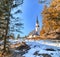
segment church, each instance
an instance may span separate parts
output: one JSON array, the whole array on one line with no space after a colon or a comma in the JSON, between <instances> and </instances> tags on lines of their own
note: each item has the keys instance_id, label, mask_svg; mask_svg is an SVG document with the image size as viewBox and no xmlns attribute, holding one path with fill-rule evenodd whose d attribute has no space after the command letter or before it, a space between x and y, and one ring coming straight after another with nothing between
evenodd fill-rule
<instances>
[{"instance_id":1,"label":"church","mask_svg":"<svg viewBox=\"0 0 60 57\"><path fill-rule=\"evenodd\" d=\"M27 38L30 39L38 37L40 37L40 28L38 18L37 16L36 23L34 30L30 32Z\"/></svg>"}]
</instances>

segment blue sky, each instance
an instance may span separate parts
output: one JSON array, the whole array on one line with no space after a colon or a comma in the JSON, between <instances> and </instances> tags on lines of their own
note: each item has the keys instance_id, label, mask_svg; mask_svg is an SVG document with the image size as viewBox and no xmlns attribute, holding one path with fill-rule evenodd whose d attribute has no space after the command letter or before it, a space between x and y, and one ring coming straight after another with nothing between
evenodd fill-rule
<instances>
[{"instance_id":1,"label":"blue sky","mask_svg":"<svg viewBox=\"0 0 60 57\"><path fill-rule=\"evenodd\" d=\"M24 0L24 2L22 6L21 4L21 9L23 13L19 16L23 19L22 22L24 23L24 27L23 25L24 29L22 29L23 33L23 34L20 35L23 36L30 34L28 33L31 32L35 27L36 20L37 16L38 16L38 17L40 28L41 30L42 24L42 18L41 13L43 9L43 5L38 3L38 0Z\"/></svg>"}]
</instances>

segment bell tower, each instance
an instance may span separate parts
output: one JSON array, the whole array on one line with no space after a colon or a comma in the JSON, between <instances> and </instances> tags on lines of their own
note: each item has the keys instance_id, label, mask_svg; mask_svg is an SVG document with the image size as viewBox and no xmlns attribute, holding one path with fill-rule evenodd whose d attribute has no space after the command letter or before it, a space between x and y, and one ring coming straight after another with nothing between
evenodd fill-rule
<instances>
[{"instance_id":1,"label":"bell tower","mask_svg":"<svg viewBox=\"0 0 60 57\"><path fill-rule=\"evenodd\" d=\"M36 27L35 28L36 32L39 32L39 25L38 16L36 22Z\"/></svg>"}]
</instances>

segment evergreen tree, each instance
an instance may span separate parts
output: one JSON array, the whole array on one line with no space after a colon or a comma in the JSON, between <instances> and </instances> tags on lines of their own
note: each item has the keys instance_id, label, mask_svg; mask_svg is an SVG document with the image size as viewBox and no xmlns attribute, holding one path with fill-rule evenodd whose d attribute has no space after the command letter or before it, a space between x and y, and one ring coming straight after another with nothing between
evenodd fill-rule
<instances>
[{"instance_id":1,"label":"evergreen tree","mask_svg":"<svg viewBox=\"0 0 60 57\"><path fill-rule=\"evenodd\" d=\"M19 1L15 0L0 0L0 33L4 38L4 53L6 50L6 39L9 33L10 30L11 32L9 25L10 24L12 19L17 19L13 17L13 13L12 15L11 12L12 9L17 7L23 3L23 0L17 0ZM17 23L16 22L16 26L21 26L23 24L19 23L21 24ZM15 14L19 12L21 13L21 10L17 10L15 13ZM11 29L13 29L12 27Z\"/></svg>"},{"instance_id":2,"label":"evergreen tree","mask_svg":"<svg viewBox=\"0 0 60 57\"><path fill-rule=\"evenodd\" d=\"M9 39L15 39L14 34L12 32L9 36Z\"/></svg>"},{"instance_id":3,"label":"evergreen tree","mask_svg":"<svg viewBox=\"0 0 60 57\"><path fill-rule=\"evenodd\" d=\"M20 34L18 34L17 37L18 40L20 38Z\"/></svg>"}]
</instances>

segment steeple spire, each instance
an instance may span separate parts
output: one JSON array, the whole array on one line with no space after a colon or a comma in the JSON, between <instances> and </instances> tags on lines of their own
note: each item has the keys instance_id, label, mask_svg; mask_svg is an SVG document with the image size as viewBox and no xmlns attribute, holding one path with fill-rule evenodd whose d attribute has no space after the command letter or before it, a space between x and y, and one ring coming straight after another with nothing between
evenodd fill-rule
<instances>
[{"instance_id":1,"label":"steeple spire","mask_svg":"<svg viewBox=\"0 0 60 57\"><path fill-rule=\"evenodd\" d=\"M39 24L38 17L37 15L36 26L37 27L39 27Z\"/></svg>"},{"instance_id":2,"label":"steeple spire","mask_svg":"<svg viewBox=\"0 0 60 57\"><path fill-rule=\"evenodd\" d=\"M36 29L35 27L37 33L39 30L39 24L38 17L37 15L36 24Z\"/></svg>"},{"instance_id":3,"label":"steeple spire","mask_svg":"<svg viewBox=\"0 0 60 57\"><path fill-rule=\"evenodd\" d=\"M38 23L38 15L37 18L36 23Z\"/></svg>"}]
</instances>

